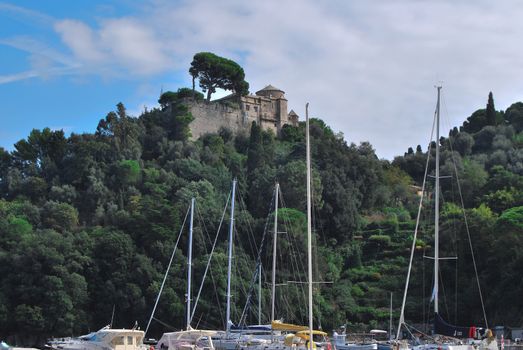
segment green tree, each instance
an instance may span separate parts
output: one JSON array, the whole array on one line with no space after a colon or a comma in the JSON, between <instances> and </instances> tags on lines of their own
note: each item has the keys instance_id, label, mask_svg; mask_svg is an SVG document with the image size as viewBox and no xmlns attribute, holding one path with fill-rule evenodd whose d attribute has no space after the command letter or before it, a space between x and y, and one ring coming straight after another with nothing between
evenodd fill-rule
<instances>
[{"instance_id":1,"label":"green tree","mask_svg":"<svg viewBox=\"0 0 523 350\"><path fill-rule=\"evenodd\" d=\"M474 140L472 136L466 132L460 132L451 140L453 140L453 144L454 150L455 150L461 154L459 155L465 156L471 153L472 149L472 147L474 144Z\"/></svg>"},{"instance_id":2,"label":"green tree","mask_svg":"<svg viewBox=\"0 0 523 350\"><path fill-rule=\"evenodd\" d=\"M59 130L53 131L47 127L42 130L33 129L27 139L20 140L14 145L13 160L27 175L41 175L50 181L58 172L66 150L66 141L63 130Z\"/></svg>"},{"instance_id":3,"label":"green tree","mask_svg":"<svg viewBox=\"0 0 523 350\"><path fill-rule=\"evenodd\" d=\"M481 109L476 111L469 117L467 119L463 124L463 125L460 131L464 131L470 133L475 133L479 131L485 126L487 125L486 113L485 109Z\"/></svg>"},{"instance_id":4,"label":"green tree","mask_svg":"<svg viewBox=\"0 0 523 350\"><path fill-rule=\"evenodd\" d=\"M217 88L234 91L239 97L248 93L249 84L245 80L245 74L242 68L235 61L221 57L209 52L201 52L194 55L189 71L193 80L193 91L195 84L195 80L198 79L203 92L207 92L207 101L210 101L211 95L215 92Z\"/></svg>"},{"instance_id":5,"label":"green tree","mask_svg":"<svg viewBox=\"0 0 523 350\"><path fill-rule=\"evenodd\" d=\"M67 233L60 234L52 230L40 230L29 234L30 238L21 240L17 245L12 248L8 255L0 254L0 272L4 277L0 293L6 297L8 310L14 315L7 329L3 329L0 333L21 336L31 334L34 341L41 337L45 338L50 334L68 334L80 332L87 322L84 310L87 294L87 285L83 276L83 269L90 260L84 256L88 253L88 240L84 237L79 238Z\"/></svg>"},{"instance_id":6,"label":"green tree","mask_svg":"<svg viewBox=\"0 0 523 350\"><path fill-rule=\"evenodd\" d=\"M475 141L473 149L476 153L483 153L488 151L492 147L492 143L497 133L496 127L490 125L483 128L478 132L474 136Z\"/></svg>"},{"instance_id":7,"label":"green tree","mask_svg":"<svg viewBox=\"0 0 523 350\"><path fill-rule=\"evenodd\" d=\"M124 105L121 102L117 104L117 112L112 111L107 114L106 118L99 121L96 132L96 135L103 139L109 140L116 152L114 158L117 159L139 159L142 151L140 142L140 138L143 131L142 127L137 119L128 116Z\"/></svg>"},{"instance_id":8,"label":"green tree","mask_svg":"<svg viewBox=\"0 0 523 350\"><path fill-rule=\"evenodd\" d=\"M126 186L136 184L140 179L141 172L140 165L137 160L122 160L117 162L115 166L115 173L118 183L122 186Z\"/></svg>"},{"instance_id":9,"label":"green tree","mask_svg":"<svg viewBox=\"0 0 523 350\"><path fill-rule=\"evenodd\" d=\"M12 158L11 154L4 149L5 148L0 147L0 197L6 194L7 190L7 177L8 171L11 166L12 162Z\"/></svg>"},{"instance_id":10,"label":"green tree","mask_svg":"<svg viewBox=\"0 0 523 350\"><path fill-rule=\"evenodd\" d=\"M514 128L518 133L522 131L523 131L523 104L522 102L518 102L513 104L506 110L505 114L505 118Z\"/></svg>"},{"instance_id":11,"label":"green tree","mask_svg":"<svg viewBox=\"0 0 523 350\"><path fill-rule=\"evenodd\" d=\"M256 169L265 165L263 152L262 133L261 127L254 122L252 122L251 126L249 142L248 146L247 167L247 171L248 181L250 185L254 180L254 172Z\"/></svg>"},{"instance_id":12,"label":"green tree","mask_svg":"<svg viewBox=\"0 0 523 350\"><path fill-rule=\"evenodd\" d=\"M202 101L204 99L204 95L199 92L195 91L193 96L193 91L189 88L180 88L175 92L169 91L162 93L158 101L159 104L164 108L173 103L177 103L181 100L185 98L194 98L198 101Z\"/></svg>"},{"instance_id":13,"label":"green tree","mask_svg":"<svg viewBox=\"0 0 523 350\"><path fill-rule=\"evenodd\" d=\"M494 104L494 100L493 97L492 92L489 92L487 105L486 108L486 120L489 126L490 125L496 125L497 123L497 115Z\"/></svg>"},{"instance_id":14,"label":"green tree","mask_svg":"<svg viewBox=\"0 0 523 350\"><path fill-rule=\"evenodd\" d=\"M474 161L464 161L463 166L463 172L460 176L461 188L464 200L466 205L470 206L477 201L480 190L486 183L488 178L488 173L484 170L483 166L478 163Z\"/></svg>"},{"instance_id":15,"label":"green tree","mask_svg":"<svg viewBox=\"0 0 523 350\"><path fill-rule=\"evenodd\" d=\"M75 208L70 205L66 203L61 203L50 201L43 206L42 211L42 221L45 227L51 228L61 232L65 230L70 231L76 227L78 223L78 212Z\"/></svg>"}]
</instances>

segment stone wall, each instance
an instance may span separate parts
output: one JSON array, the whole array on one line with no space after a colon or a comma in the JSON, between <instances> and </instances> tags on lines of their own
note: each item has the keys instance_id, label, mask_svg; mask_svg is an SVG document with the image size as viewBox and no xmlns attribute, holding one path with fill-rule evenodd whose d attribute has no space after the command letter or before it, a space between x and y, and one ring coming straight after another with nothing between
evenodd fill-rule
<instances>
[{"instance_id":1,"label":"stone wall","mask_svg":"<svg viewBox=\"0 0 523 350\"><path fill-rule=\"evenodd\" d=\"M192 139L197 139L201 136L207 133L216 133L223 127L230 129L234 133L249 132L253 121L257 123L264 130L272 130L275 134L279 134L283 125L288 124L296 126L298 117L294 113L293 120L290 120L287 111L287 100L284 98L282 90L281 94L276 97L261 95L251 95L243 96L239 102L236 97L226 97L214 102L196 101L189 99L183 101L194 118L193 122L189 126L191 130Z\"/></svg>"},{"instance_id":2,"label":"stone wall","mask_svg":"<svg viewBox=\"0 0 523 350\"><path fill-rule=\"evenodd\" d=\"M227 128L236 133L248 131L250 130L251 124L254 119L250 118L240 109L218 103L214 103L187 101L186 104L194 119L190 126L192 137L192 139L197 139L201 136L207 133L217 133L221 127Z\"/></svg>"}]
</instances>

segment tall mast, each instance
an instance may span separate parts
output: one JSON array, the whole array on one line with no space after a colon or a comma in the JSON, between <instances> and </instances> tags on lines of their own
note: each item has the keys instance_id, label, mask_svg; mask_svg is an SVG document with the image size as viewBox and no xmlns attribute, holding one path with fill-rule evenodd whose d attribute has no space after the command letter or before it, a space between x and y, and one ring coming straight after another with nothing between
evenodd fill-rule
<instances>
[{"instance_id":1,"label":"tall mast","mask_svg":"<svg viewBox=\"0 0 523 350\"><path fill-rule=\"evenodd\" d=\"M231 288L231 281L232 259L233 238L234 222L235 195L236 179L234 179L232 185L231 203L230 220L229 233L228 256L227 284L227 292L226 315L226 337L229 338L230 328L230 310Z\"/></svg>"},{"instance_id":2,"label":"tall mast","mask_svg":"<svg viewBox=\"0 0 523 350\"><path fill-rule=\"evenodd\" d=\"M310 147L309 127L308 106L308 102L306 105L306 153L307 175L307 233L308 249L307 253L308 259L308 289L309 323L309 349L313 350L313 314L312 291L312 238L311 215L311 170Z\"/></svg>"},{"instance_id":3,"label":"tall mast","mask_svg":"<svg viewBox=\"0 0 523 350\"><path fill-rule=\"evenodd\" d=\"M435 248L434 259L434 312L437 314L439 310L438 305L439 283L439 205L440 183L440 171L439 167L440 161L440 147L439 143L440 123L440 94L441 86L437 86L437 97L436 120L436 149L435 182L435 233L434 244Z\"/></svg>"},{"instance_id":4,"label":"tall mast","mask_svg":"<svg viewBox=\"0 0 523 350\"><path fill-rule=\"evenodd\" d=\"M393 294L391 291L390 296L390 302L389 319L389 340L391 340L393 339L392 330L392 298Z\"/></svg>"},{"instance_id":5,"label":"tall mast","mask_svg":"<svg viewBox=\"0 0 523 350\"><path fill-rule=\"evenodd\" d=\"M190 327L191 311L191 288L192 266L192 251L193 229L193 218L194 214L195 198L191 198L191 203L190 215L189 232L188 255L188 261L187 292L187 304L186 327L188 331Z\"/></svg>"},{"instance_id":6,"label":"tall mast","mask_svg":"<svg viewBox=\"0 0 523 350\"><path fill-rule=\"evenodd\" d=\"M261 283L262 277L261 278L262 270L262 266L260 262L258 272L258 324L262 325L261 324L261 308L262 300L261 302L262 296L262 281Z\"/></svg>"},{"instance_id":7,"label":"tall mast","mask_svg":"<svg viewBox=\"0 0 523 350\"><path fill-rule=\"evenodd\" d=\"M274 216L274 229L273 250L272 273L272 283L271 306L271 322L275 320L275 289L276 267L277 239L278 233L277 229L278 219L278 206L279 198L278 200L279 192L279 185L278 181L275 185L275 189Z\"/></svg>"},{"instance_id":8,"label":"tall mast","mask_svg":"<svg viewBox=\"0 0 523 350\"><path fill-rule=\"evenodd\" d=\"M437 103L434 122L437 126L436 147L436 182L435 186L436 190L435 203L435 233L434 274L434 282L433 297L435 300L435 313L438 313L438 297L439 253L439 169L439 128L440 106L440 92L441 86L436 86L438 92L437 99ZM429 145L428 153L426 163L425 172L423 177L422 192L419 202L418 211L412 244L407 276L405 286L396 336L399 340L401 328L404 323L404 314L406 303L407 291L408 291L417 236L420 220L420 216L423 205L429 161L430 159L430 155L431 145ZM431 132L431 141L433 135ZM433 132L434 130L434 124L433 125Z\"/></svg>"}]
</instances>

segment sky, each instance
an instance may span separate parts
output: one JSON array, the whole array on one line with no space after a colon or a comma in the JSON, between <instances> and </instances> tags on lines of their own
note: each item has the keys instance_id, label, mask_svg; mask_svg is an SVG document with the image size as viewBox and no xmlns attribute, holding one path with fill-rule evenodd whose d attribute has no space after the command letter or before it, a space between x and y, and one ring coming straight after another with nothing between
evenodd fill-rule
<instances>
[{"instance_id":1,"label":"sky","mask_svg":"<svg viewBox=\"0 0 523 350\"><path fill-rule=\"evenodd\" d=\"M379 158L390 159L405 152L409 146L428 145L436 99L435 85L442 85L442 134L459 125L475 110L485 107L489 91L493 92L496 109L503 110L515 102L523 100L523 24L523 7L519 1L455 0L424 1L416 0L285 0L243 1L123 0L105 1L91 0L57 1L25 0L6 2L0 1L0 146L12 151L14 142L26 137L33 128L63 129L67 133L94 132L99 121L123 102L131 116L139 116L143 109L156 107L160 92L192 86L188 70L194 53L208 51L235 60L243 67L252 93L271 83L285 92L289 105L303 120L307 101L311 116L321 118L336 132L342 132L348 143L371 142Z\"/></svg>"}]
</instances>

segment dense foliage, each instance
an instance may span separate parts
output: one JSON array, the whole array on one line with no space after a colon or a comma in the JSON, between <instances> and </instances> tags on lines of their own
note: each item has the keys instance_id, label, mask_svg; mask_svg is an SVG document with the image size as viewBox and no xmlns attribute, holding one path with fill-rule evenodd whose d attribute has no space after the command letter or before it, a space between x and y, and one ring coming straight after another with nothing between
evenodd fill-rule
<instances>
[{"instance_id":1,"label":"dense foliage","mask_svg":"<svg viewBox=\"0 0 523 350\"><path fill-rule=\"evenodd\" d=\"M161 95L161 108L148 111L137 118L129 116L121 103L100 122L94 134L64 135L63 131L33 130L28 137L15 144L12 153L0 148L0 338L17 336L17 342L37 343L47 337L83 333L109 324L114 306L114 327L129 327L136 321L145 327L191 198L196 197L193 294L197 292L228 195L232 178L238 178L237 232L236 236L233 321L238 322L249 291L256 258L270 215L274 183L279 180L285 205L278 213L283 232L278 243L278 279L277 316L291 322L305 322L307 313L301 285L282 282L305 279L305 182L304 125L284 127L279 138L253 124L249 134L234 135L226 128L191 142L189 125L193 118L181 102L185 98L204 99L187 88ZM350 331L387 325L389 297L393 293L394 317L398 315L406 273L421 184L427 155L420 146L391 162L378 159L369 143L348 144L318 118L311 122L313 168L315 245L315 280L329 282L315 286L315 323L328 330L347 322ZM505 322L514 326L521 323L523 281L518 277L523 265L523 103L516 103L503 112L494 112L490 109L474 112L460 130L453 129L448 138L442 138L442 171L449 176L457 169L458 181L443 181L442 235L449 235L442 247L461 259L443 266L442 280L447 288L442 308L447 319L464 325L483 322L457 186L461 189L490 324ZM195 325L223 328L227 255L227 213L195 316ZM171 327L184 327L187 235L183 234L155 317L163 323L153 321L151 336L157 336ZM412 322L427 321L431 290L430 263L418 259L407 305L407 319ZM268 231L261 257L263 266L262 321L267 323L270 311L270 270L272 233ZM416 244L416 256L430 255L432 223L428 219ZM252 306L247 321L257 322L257 308ZM450 237L451 228L465 235Z\"/></svg>"}]
</instances>

